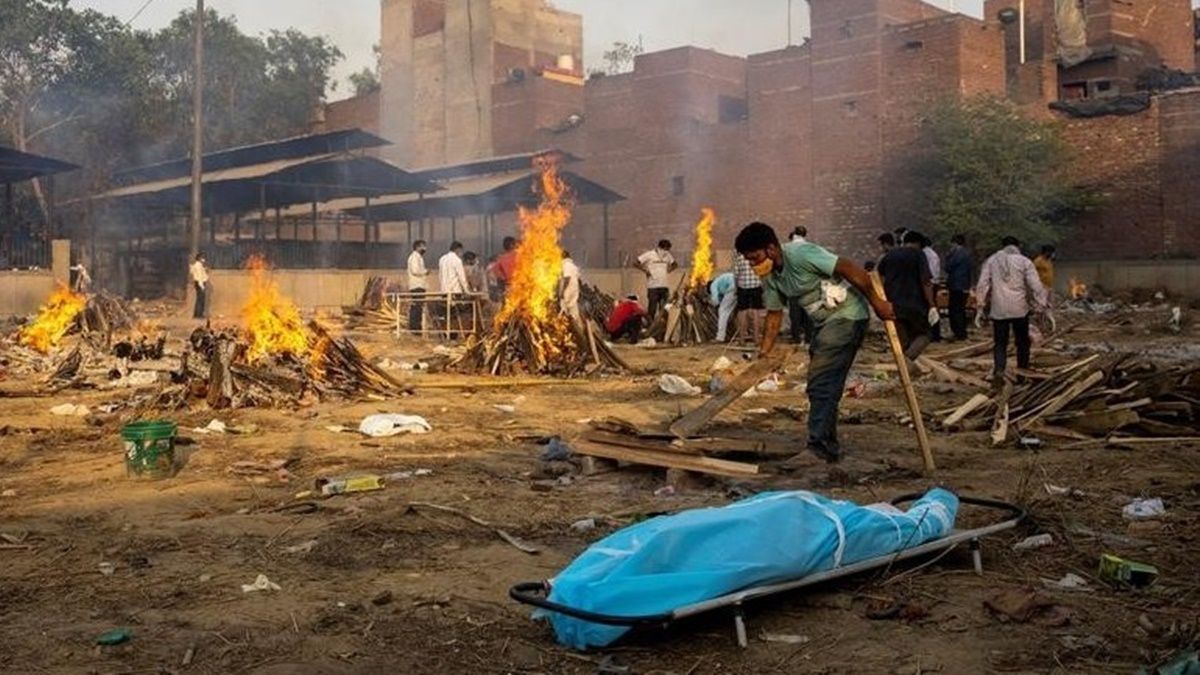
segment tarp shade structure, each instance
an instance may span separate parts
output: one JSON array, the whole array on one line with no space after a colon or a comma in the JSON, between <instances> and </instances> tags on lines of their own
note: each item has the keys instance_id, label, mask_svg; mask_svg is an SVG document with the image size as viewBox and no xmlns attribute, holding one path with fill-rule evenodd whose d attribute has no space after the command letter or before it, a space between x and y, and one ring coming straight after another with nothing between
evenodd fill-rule
<instances>
[{"instance_id":1,"label":"tarp shade structure","mask_svg":"<svg viewBox=\"0 0 1200 675\"><path fill-rule=\"evenodd\" d=\"M8 184L26 181L36 178L75 170L79 168L77 165L50 158L22 152L11 148L0 146L0 184Z\"/></svg>"},{"instance_id":2,"label":"tarp shade structure","mask_svg":"<svg viewBox=\"0 0 1200 675\"><path fill-rule=\"evenodd\" d=\"M202 161L203 171L208 172L265 164L285 160L292 160L330 154L345 153L390 145L388 141L359 129L349 129L325 133L295 137L287 139L233 148L205 154ZM125 185L191 176L191 158L187 157L156 164L119 171L114 174L114 179L118 184Z\"/></svg>"},{"instance_id":3,"label":"tarp shade structure","mask_svg":"<svg viewBox=\"0 0 1200 675\"><path fill-rule=\"evenodd\" d=\"M203 174L205 215L251 212L263 208L272 209L344 198L362 198L409 193L433 193L439 186L374 157L327 153L307 157L276 160L260 164L210 171ZM190 177L174 177L121 187L93 196L92 200L115 200L125 207L144 208L187 208L190 203Z\"/></svg>"},{"instance_id":4,"label":"tarp shade structure","mask_svg":"<svg viewBox=\"0 0 1200 675\"><path fill-rule=\"evenodd\" d=\"M479 215L511 212L521 205L534 206L539 198L534 188L539 176L528 169L500 174L481 176L447 182L441 192L433 195L406 194L385 196L371 200L370 218L377 222L394 222L417 221L427 218L455 218ZM625 200L624 196L606 187L572 172L559 172L578 204L607 204ZM337 200L317 205L320 212L342 212L352 216L366 218L367 210L361 200ZM311 213L298 206L284 213L290 216L303 216Z\"/></svg>"},{"instance_id":5,"label":"tarp shade structure","mask_svg":"<svg viewBox=\"0 0 1200 675\"><path fill-rule=\"evenodd\" d=\"M555 157L560 166L580 161L580 157L555 149L545 149L531 152L490 158L452 165L414 170L414 175L433 181L445 181L485 175L520 171L533 166L535 158L550 156Z\"/></svg>"}]
</instances>

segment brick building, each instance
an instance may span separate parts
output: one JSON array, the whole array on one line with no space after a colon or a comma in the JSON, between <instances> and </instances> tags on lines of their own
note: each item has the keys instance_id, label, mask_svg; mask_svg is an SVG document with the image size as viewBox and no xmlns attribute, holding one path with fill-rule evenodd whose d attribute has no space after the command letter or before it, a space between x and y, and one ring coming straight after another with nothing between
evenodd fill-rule
<instances>
[{"instance_id":1,"label":"brick building","mask_svg":"<svg viewBox=\"0 0 1200 675\"><path fill-rule=\"evenodd\" d=\"M785 228L804 223L815 238L853 256L867 255L877 232L910 223L909 157L921 110L938 98L989 93L1018 101L1032 114L1060 116L1079 157L1077 175L1109 193L1105 208L1080 222L1080 235L1064 249L1086 259L1200 256L1200 198L1194 188L1200 167L1200 92L1185 90L1154 96L1140 113L1083 119L1050 112L1048 103L1120 97L1134 90L1139 73L1154 66L1194 72L1198 45L1190 0L987 0L984 20L953 14L918 0L810 0L812 35L804 44L739 58L689 46L638 56L632 72L584 79L581 64L582 19L537 0L383 0L383 89L377 100L333 103L327 113L327 126L365 126L396 142L389 157L404 166L422 167L556 146L587 159L577 170L630 198L613 208L608 242L597 224L582 215L567 233L568 246L591 265L617 264L665 235L685 246L701 206L714 206L722 218L717 240L729 241L739 225L757 218Z\"/></svg>"}]
</instances>

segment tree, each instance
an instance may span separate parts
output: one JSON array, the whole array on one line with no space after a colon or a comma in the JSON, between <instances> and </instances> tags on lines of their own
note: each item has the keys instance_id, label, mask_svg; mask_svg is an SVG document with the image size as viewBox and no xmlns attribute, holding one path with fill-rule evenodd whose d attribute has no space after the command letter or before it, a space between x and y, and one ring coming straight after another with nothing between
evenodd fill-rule
<instances>
[{"instance_id":1,"label":"tree","mask_svg":"<svg viewBox=\"0 0 1200 675\"><path fill-rule=\"evenodd\" d=\"M991 97L978 97L960 101L943 101L929 108L922 122L920 147L922 154L909 169L916 182L915 220L938 240L946 241L954 234L963 233L979 247L995 248L1004 236L1011 235L1031 244L1057 242L1076 215L1099 205L1095 192L1072 182L1066 171L1071 157L1056 124L1027 117L1011 102Z\"/></svg>"},{"instance_id":2,"label":"tree","mask_svg":"<svg viewBox=\"0 0 1200 675\"><path fill-rule=\"evenodd\" d=\"M606 64L605 75L615 75L632 70L637 56L641 55L644 51L641 43L633 44L622 41L613 42L612 49L605 51L602 56Z\"/></svg>"},{"instance_id":3,"label":"tree","mask_svg":"<svg viewBox=\"0 0 1200 675\"><path fill-rule=\"evenodd\" d=\"M351 74L348 79L355 92L355 96L362 96L381 91L381 80L380 76L382 52L379 44L375 44L372 49L375 60L375 67L365 67L358 72Z\"/></svg>"}]
</instances>

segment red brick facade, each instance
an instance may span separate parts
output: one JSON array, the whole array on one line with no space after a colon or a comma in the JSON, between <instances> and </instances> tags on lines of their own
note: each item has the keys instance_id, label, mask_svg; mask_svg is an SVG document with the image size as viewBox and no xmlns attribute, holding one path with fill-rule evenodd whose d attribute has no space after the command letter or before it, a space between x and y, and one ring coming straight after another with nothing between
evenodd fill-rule
<instances>
[{"instance_id":1,"label":"red brick facade","mask_svg":"<svg viewBox=\"0 0 1200 675\"><path fill-rule=\"evenodd\" d=\"M1104 96L1129 91L1143 67L1196 68L1195 16L1188 0L1085 0L1089 43L1101 56L1069 69L1058 64L1053 0L1026 0L1024 64L1014 15L1018 0L987 0L984 21L950 13L916 0L812 0L812 38L803 45L739 58L697 48L682 48L638 56L633 73L589 79L585 86L539 77L536 67L513 77L505 64L550 63L550 54L498 48L491 94L492 151L499 155L555 146L587 158L574 169L624 194L629 200L613 206L607 243L596 210L582 211L566 237L575 257L598 266L607 248L612 265L668 236L685 249L701 206L714 206L722 219L717 239L727 245L740 225L757 218L786 231L799 223L808 227L812 237L851 257L867 256L879 231L912 223L913 190L907 178L921 111L936 99L990 93L1024 103L1032 114L1050 116L1046 104L1069 95ZM1200 91L1157 96L1150 110L1132 116L1061 120L1077 157L1075 174L1106 193L1105 207L1081 220L1078 235L1062 249L1075 258L1196 257L1200 252ZM331 128L360 112L366 121L372 117L357 107L327 114ZM438 1L421 0L422 24L436 25Z\"/></svg>"}]
</instances>

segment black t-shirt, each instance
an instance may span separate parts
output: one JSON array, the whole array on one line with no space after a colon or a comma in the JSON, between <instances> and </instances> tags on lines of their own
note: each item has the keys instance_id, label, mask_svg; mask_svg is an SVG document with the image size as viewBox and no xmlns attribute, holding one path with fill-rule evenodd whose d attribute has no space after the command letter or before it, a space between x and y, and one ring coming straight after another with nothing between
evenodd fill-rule
<instances>
[{"instance_id":1,"label":"black t-shirt","mask_svg":"<svg viewBox=\"0 0 1200 675\"><path fill-rule=\"evenodd\" d=\"M887 253L879 263L879 269L889 301L899 310L927 313L929 308L924 292L924 285L930 282L931 276L927 258L922 250L909 246L901 246L893 249Z\"/></svg>"}]
</instances>

